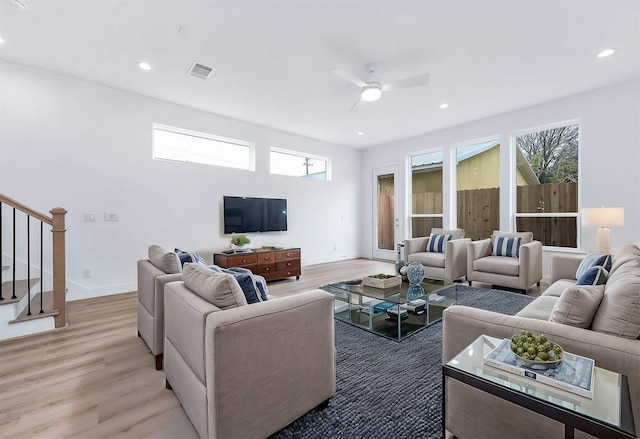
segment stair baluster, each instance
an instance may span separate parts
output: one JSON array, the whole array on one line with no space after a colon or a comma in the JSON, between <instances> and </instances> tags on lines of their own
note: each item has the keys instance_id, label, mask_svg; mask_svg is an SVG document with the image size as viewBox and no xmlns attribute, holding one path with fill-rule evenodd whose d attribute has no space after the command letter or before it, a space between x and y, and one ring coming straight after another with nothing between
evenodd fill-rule
<instances>
[{"instance_id":1,"label":"stair baluster","mask_svg":"<svg viewBox=\"0 0 640 439\"><path fill-rule=\"evenodd\" d=\"M43 283L44 285L43 278L43 227L44 223L40 220L40 280L41 278L40 285L40 314L44 314L43 305Z\"/></svg>"},{"instance_id":2,"label":"stair baluster","mask_svg":"<svg viewBox=\"0 0 640 439\"><path fill-rule=\"evenodd\" d=\"M13 222L12 226L13 232L13 245L12 260L14 261L12 265L12 272L13 276L12 281L12 295L11 299L17 299L16 292L16 262L15 264L16 258L16 209L17 208L13 207Z\"/></svg>"},{"instance_id":3,"label":"stair baluster","mask_svg":"<svg viewBox=\"0 0 640 439\"><path fill-rule=\"evenodd\" d=\"M30 243L30 215L26 214L27 228L27 296L28 300L27 307L27 316L31 316L31 260L30 258L31 254ZM42 284L42 278L40 282Z\"/></svg>"}]
</instances>

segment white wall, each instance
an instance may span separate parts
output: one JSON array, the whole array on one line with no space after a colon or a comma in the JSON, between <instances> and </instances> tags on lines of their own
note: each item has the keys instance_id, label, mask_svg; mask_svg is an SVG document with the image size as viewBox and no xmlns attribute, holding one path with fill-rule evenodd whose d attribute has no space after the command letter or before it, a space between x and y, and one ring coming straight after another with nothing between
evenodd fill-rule
<instances>
[{"instance_id":1,"label":"white wall","mask_svg":"<svg viewBox=\"0 0 640 439\"><path fill-rule=\"evenodd\" d=\"M288 198L288 232L248 234L252 246L269 245L302 247L302 265L358 257L359 241L360 151L315 140L168 103L3 61L0 65L0 192L44 213L57 206L67 208L67 272L70 299L136 290L136 260L145 258L148 246L155 243L171 248L176 247L199 253L211 262L212 252L229 248L230 235L223 235L221 208L223 195L258 196ZM152 122L254 142L256 146L256 171L252 172L211 166L152 160ZM330 157L334 163L331 182L269 174L269 146L275 146ZM119 213L119 222L103 222L104 212ZM96 213L97 221L93 223L83 221L84 212ZM83 269L92 270L92 278L83 278Z\"/></svg>"},{"instance_id":2,"label":"white wall","mask_svg":"<svg viewBox=\"0 0 640 439\"><path fill-rule=\"evenodd\" d=\"M581 207L598 207L602 205L625 208L625 227L611 229L612 250L629 243L640 244L640 80L634 80L604 88L485 119L364 150L362 162L362 184L363 190L361 204L363 213L361 254L369 257L372 253L372 236L373 219L371 213L373 191L371 175L372 169L394 163L402 163L402 180L404 184L407 176L406 158L408 154L439 147L444 147L445 169L452 145L493 136L500 136L502 152L501 165L508 165L509 159L508 154L511 134L516 131L577 118L581 118L580 163L580 187ZM501 177L501 228L507 231L512 221L508 206L508 167L503 166ZM596 230L592 228L581 228L581 251L594 251ZM444 193L452 189L445 171ZM548 251L546 251L544 278L548 277ZM446 228L450 223L450 218L445 214L444 223ZM445 213L451 204L445 197ZM409 225L405 223L405 234L409 235ZM456 111L454 105L445 111ZM402 212L399 218L406 218L406 212Z\"/></svg>"}]
</instances>

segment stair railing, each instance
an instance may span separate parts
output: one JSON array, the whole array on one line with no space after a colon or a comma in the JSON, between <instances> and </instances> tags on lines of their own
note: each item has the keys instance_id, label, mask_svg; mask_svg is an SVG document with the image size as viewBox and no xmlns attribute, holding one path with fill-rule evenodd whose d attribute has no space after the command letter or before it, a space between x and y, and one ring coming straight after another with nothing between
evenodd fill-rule
<instances>
[{"instance_id":1,"label":"stair railing","mask_svg":"<svg viewBox=\"0 0 640 439\"><path fill-rule=\"evenodd\" d=\"M65 216L67 211L61 207L54 208L50 211L51 217L36 211L15 200L0 193L0 230L4 230L2 214L2 203L12 207L12 235L13 239L12 252L12 266L13 282L11 299L16 299L16 231L16 211L20 211L26 215L27 278L28 300L28 310L27 315L31 316L31 241L30 225L32 217L40 223L40 286L40 308L39 313L44 313L43 306L43 278L43 230L44 224L51 226L52 238L52 264L53 308L57 313L54 317L54 326L58 328L66 326L66 285L65 242ZM3 295L2 289L0 287L0 301L7 299ZM0 233L0 254L3 248L2 243L2 233ZM2 283L2 275L0 271L0 286Z\"/></svg>"}]
</instances>

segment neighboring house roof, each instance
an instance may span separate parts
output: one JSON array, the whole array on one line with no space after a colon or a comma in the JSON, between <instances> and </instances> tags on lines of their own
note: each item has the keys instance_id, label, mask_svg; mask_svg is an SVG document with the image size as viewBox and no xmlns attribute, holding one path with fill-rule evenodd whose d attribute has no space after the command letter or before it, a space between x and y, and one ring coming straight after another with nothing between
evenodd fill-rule
<instances>
[{"instance_id":1,"label":"neighboring house roof","mask_svg":"<svg viewBox=\"0 0 640 439\"><path fill-rule=\"evenodd\" d=\"M442 169L443 163L442 150L437 152L429 153L419 156L414 156L412 168L413 171L426 171ZM457 160L457 164L477 155L487 151L498 145L499 141L495 140L474 145L470 147L465 147L462 152L458 154ZM532 168L520 148L517 148L517 158L516 156L517 167L522 173L526 181L530 184L540 184Z\"/></svg>"}]
</instances>

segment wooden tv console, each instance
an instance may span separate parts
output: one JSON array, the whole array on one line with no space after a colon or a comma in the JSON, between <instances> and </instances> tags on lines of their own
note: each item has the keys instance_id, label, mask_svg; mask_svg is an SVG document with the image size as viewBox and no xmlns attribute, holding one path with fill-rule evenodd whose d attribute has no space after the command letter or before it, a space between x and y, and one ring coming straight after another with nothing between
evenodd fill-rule
<instances>
[{"instance_id":1,"label":"wooden tv console","mask_svg":"<svg viewBox=\"0 0 640 439\"><path fill-rule=\"evenodd\" d=\"M214 264L223 268L238 267L248 268L255 274L263 276L267 281L295 276L299 280L301 273L301 264L300 262L301 252L300 248L287 248L283 249L259 248L247 252L229 253L214 253Z\"/></svg>"}]
</instances>

